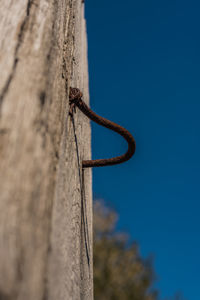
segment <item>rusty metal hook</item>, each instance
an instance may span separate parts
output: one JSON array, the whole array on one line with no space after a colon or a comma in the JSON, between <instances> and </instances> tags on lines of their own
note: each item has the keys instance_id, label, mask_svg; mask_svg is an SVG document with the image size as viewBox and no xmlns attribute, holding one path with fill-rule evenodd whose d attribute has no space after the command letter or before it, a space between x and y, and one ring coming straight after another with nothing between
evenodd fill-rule
<instances>
[{"instance_id":1,"label":"rusty metal hook","mask_svg":"<svg viewBox=\"0 0 200 300\"><path fill-rule=\"evenodd\" d=\"M122 155L112 158L107 159L87 160L83 160L82 165L83 168L96 167L108 166L122 163L128 160L132 157L135 152L136 144L134 139L130 132L121 126L113 122L98 115L90 109L82 99L83 95L79 89L70 87L69 102L70 100L70 109L69 113L72 117L76 106L91 120L102 126L103 126L116 132L119 134L127 141L128 145L128 149L126 153Z\"/></svg>"}]
</instances>

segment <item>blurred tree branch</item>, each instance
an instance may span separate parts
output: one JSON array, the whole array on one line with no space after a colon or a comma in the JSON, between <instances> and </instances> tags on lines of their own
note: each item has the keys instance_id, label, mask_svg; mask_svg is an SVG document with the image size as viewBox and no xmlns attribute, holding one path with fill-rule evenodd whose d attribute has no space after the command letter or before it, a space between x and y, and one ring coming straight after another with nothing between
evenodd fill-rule
<instances>
[{"instance_id":1,"label":"blurred tree branch","mask_svg":"<svg viewBox=\"0 0 200 300\"><path fill-rule=\"evenodd\" d=\"M116 225L118 218L117 213L112 209L106 206L102 200L96 200L94 204L94 290L95 300L159 300L159 291L152 287L156 277L153 268L151 258L146 259L142 258L139 252L139 248L136 242L129 244L129 237L127 233L120 233L116 231ZM169 300L186 300L180 292L178 292Z\"/></svg>"},{"instance_id":2,"label":"blurred tree branch","mask_svg":"<svg viewBox=\"0 0 200 300\"><path fill-rule=\"evenodd\" d=\"M150 258L149 260L142 259L139 253L138 245L135 242L128 246L128 235L124 233L116 233L115 228L118 216L115 211L105 206L102 201L96 201L94 204L94 281L95 299L117 300L118 299L129 300L127 299L136 300L157 300L158 292L154 289L152 289L152 284L154 281L155 277Z\"/></svg>"}]
</instances>

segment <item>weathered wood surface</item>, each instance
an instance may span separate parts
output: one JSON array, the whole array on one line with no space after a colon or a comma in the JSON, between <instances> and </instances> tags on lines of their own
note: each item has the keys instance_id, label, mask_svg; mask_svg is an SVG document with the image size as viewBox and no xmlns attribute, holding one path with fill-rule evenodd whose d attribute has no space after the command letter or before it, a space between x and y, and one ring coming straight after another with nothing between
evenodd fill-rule
<instances>
[{"instance_id":1,"label":"weathered wood surface","mask_svg":"<svg viewBox=\"0 0 200 300\"><path fill-rule=\"evenodd\" d=\"M40 300L55 299L93 299L92 272L92 209L91 172L88 168L85 172L85 180L86 205L81 198L81 189L77 153L77 146L80 160L90 158L90 125L86 117L77 111L75 118L75 123L77 142L76 146L72 121L68 116L69 107L68 94L70 86L78 87L84 92L84 101L89 102L88 87L86 31L85 32L84 8L81 0L17 0L1 0L0 5L0 299Z\"/></svg>"}]
</instances>

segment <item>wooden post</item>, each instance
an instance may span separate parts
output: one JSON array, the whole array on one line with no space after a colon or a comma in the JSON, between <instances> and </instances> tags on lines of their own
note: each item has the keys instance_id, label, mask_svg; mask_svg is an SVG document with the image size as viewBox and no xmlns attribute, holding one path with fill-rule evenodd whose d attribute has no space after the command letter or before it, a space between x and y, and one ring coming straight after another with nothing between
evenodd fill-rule
<instances>
[{"instance_id":1,"label":"wooden post","mask_svg":"<svg viewBox=\"0 0 200 300\"><path fill-rule=\"evenodd\" d=\"M84 183L81 165L82 158L90 160L90 127L88 119L78 110L74 117L74 125L68 114L69 110L69 86L78 87L83 93L85 102L89 102L87 63L87 49L84 10L84 5L81 0L21 0L17 1L7 0L2 0L0 6L0 151L0 300L46 300L93 299L92 242L92 212L91 169L84 170Z\"/></svg>"}]
</instances>

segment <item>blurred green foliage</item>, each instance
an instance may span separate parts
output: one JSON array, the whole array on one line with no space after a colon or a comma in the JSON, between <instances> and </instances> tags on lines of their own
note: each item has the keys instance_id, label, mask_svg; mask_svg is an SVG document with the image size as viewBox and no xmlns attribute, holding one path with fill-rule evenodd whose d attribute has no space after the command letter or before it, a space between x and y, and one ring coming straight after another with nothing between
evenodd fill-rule
<instances>
[{"instance_id":1,"label":"blurred green foliage","mask_svg":"<svg viewBox=\"0 0 200 300\"><path fill-rule=\"evenodd\" d=\"M152 264L150 259L144 260L140 255L137 243L128 244L128 236L124 233L117 233L115 229L117 219L117 215L115 211L105 206L102 201L96 201L94 204L94 286L95 300L158 300L158 295L157 291L152 289L152 284L155 278Z\"/></svg>"},{"instance_id":2,"label":"blurred green foliage","mask_svg":"<svg viewBox=\"0 0 200 300\"><path fill-rule=\"evenodd\" d=\"M155 275L152 264L152 260L150 258L146 259L142 258L140 254L138 245L135 243L130 244L128 235L124 233L118 233L116 230L116 224L118 217L114 210L106 206L103 201L96 200L94 204L94 300L159 300L159 291L153 288L153 284L155 279ZM173 297L167 300L183 300L185 299L181 293L176 293Z\"/></svg>"}]
</instances>

